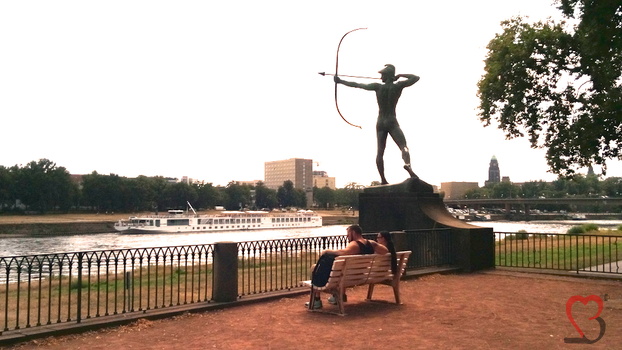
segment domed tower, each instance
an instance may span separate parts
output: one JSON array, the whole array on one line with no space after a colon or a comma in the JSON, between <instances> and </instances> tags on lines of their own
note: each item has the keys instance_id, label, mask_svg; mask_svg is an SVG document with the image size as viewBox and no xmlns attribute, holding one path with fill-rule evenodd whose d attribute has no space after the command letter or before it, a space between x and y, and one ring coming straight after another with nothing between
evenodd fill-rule
<instances>
[{"instance_id":1,"label":"domed tower","mask_svg":"<svg viewBox=\"0 0 622 350\"><path fill-rule=\"evenodd\" d=\"M488 179L485 184L492 183L499 183L501 180L500 172L498 162L496 156L493 156L490 161L488 173Z\"/></svg>"}]
</instances>

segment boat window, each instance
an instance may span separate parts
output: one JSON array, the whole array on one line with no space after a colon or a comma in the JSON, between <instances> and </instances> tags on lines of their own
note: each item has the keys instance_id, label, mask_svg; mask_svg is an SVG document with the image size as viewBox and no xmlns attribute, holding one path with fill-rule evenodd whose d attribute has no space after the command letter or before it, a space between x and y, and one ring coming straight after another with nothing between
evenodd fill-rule
<instances>
[{"instance_id":1,"label":"boat window","mask_svg":"<svg viewBox=\"0 0 622 350\"><path fill-rule=\"evenodd\" d=\"M180 226L189 225L189 219L170 219L168 220L167 221L167 225L170 226Z\"/></svg>"}]
</instances>

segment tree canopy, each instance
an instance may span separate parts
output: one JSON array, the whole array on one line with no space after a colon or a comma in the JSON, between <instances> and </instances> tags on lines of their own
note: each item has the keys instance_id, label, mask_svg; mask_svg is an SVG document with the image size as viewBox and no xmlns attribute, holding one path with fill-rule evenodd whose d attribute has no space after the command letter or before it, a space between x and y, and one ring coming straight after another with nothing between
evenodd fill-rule
<instances>
[{"instance_id":1,"label":"tree canopy","mask_svg":"<svg viewBox=\"0 0 622 350\"><path fill-rule=\"evenodd\" d=\"M502 22L502 33L496 35L487 46L488 52L485 62L485 72L478 84L479 110L480 119L486 127L495 121L508 138L527 136L533 148L545 148L547 163L551 172L564 176L574 175L578 169L592 165L600 165L605 175L607 160L622 159L622 2L618 0L555 0L566 21L557 22L550 20L528 24L525 18L518 17Z\"/></svg>"}]
</instances>

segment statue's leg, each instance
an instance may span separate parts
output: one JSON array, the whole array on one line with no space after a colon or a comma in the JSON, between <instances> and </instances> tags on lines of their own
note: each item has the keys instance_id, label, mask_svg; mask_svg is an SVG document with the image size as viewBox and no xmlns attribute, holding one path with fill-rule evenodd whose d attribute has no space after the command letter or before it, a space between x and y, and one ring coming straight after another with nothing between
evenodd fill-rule
<instances>
[{"instance_id":1,"label":"statue's leg","mask_svg":"<svg viewBox=\"0 0 622 350\"><path fill-rule=\"evenodd\" d=\"M385 177L384 172L384 164L383 157L386 146L386 142L388 134L386 131L377 131L377 153L376 162L377 168L381 178L381 184L389 184Z\"/></svg>"},{"instance_id":2,"label":"statue's leg","mask_svg":"<svg viewBox=\"0 0 622 350\"><path fill-rule=\"evenodd\" d=\"M405 164L404 168L409 174L413 178L419 178L413 171L411 167L410 160L410 155L409 150L407 146L405 137L400 127L396 126L390 133L393 139L396 143L400 149L402 153L402 158Z\"/></svg>"}]
</instances>

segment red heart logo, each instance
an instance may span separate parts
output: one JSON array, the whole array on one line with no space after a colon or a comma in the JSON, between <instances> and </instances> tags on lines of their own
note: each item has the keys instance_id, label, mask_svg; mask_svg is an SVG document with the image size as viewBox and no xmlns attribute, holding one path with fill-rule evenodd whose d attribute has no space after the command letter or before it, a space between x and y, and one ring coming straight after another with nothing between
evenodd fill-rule
<instances>
[{"instance_id":1,"label":"red heart logo","mask_svg":"<svg viewBox=\"0 0 622 350\"><path fill-rule=\"evenodd\" d=\"M573 304L580 301L583 305L587 305L591 301L596 302L598 306L598 310L596 314L588 319L593 320L599 317L602 311L604 306L603 301L599 296L595 295L590 295L586 297L581 296L577 295L569 298L566 304L566 313L571 323L578 332L583 339L585 336L583 332L577 323L572 315L572 308Z\"/></svg>"}]
</instances>

